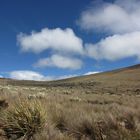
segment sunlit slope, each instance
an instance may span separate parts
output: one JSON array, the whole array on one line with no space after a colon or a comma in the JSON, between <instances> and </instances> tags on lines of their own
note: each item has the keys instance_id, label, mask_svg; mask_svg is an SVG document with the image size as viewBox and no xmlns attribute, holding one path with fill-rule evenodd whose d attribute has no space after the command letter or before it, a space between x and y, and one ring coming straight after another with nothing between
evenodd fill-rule
<instances>
[{"instance_id":1,"label":"sunlit slope","mask_svg":"<svg viewBox=\"0 0 140 140\"><path fill-rule=\"evenodd\" d=\"M73 78L66 79L64 80L60 80L48 82L44 82L28 81L22 81L6 79L0 79L0 84L5 85L32 86L42 86L47 88L51 87L66 88L68 91L69 89L85 91L96 93L100 92L101 93L123 93L134 93L139 94L140 90L140 63L139 65L131 66L132 67L123 68L107 72L100 73L98 74L94 74L86 76L82 76Z\"/></svg>"}]
</instances>

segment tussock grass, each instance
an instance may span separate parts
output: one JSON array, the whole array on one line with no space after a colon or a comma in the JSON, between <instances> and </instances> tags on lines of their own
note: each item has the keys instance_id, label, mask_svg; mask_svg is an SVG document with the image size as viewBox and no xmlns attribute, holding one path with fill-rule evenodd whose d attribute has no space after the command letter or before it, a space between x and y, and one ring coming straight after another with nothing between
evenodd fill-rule
<instances>
[{"instance_id":1,"label":"tussock grass","mask_svg":"<svg viewBox=\"0 0 140 140\"><path fill-rule=\"evenodd\" d=\"M17 139L18 138L23 137L27 139L30 139L34 134L38 132L43 128L45 124L46 114L43 107L40 103L40 102L33 100L35 101L30 102L26 100L22 100L24 101L19 101L15 103L12 107L11 107L6 111L2 113L4 113L1 117L1 122L3 123L2 128L2 129L5 133L5 136L8 138L13 138Z\"/></svg>"},{"instance_id":2,"label":"tussock grass","mask_svg":"<svg viewBox=\"0 0 140 140\"><path fill-rule=\"evenodd\" d=\"M6 100L0 100L0 110L4 109L8 107L8 102L7 104Z\"/></svg>"},{"instance_id":3,"label":"tussock grass","mask_svg":"<svg viewBox=\"0 0 140 140\"><path fill-rule=\"evenodd\" d=\"M135 95L121 95L112 94L114 95L106 94L88 94L76 92L75 91L69 95L65 94L58 94L56 90L62 90L55 88L50 90L43 88L14 87L10 87L12 91L16 91L18 92L15 94L12 92L11 93L0 94L0 98L4 101L8 103L9 107L4 109L0 110L0 134L5 135L5 138L0 136L0 139L9 140L17 140L21 139L28 140L139 140L140 138L140 98ZM38 96L40 92L44 94L39 99ZM34 98L29 98L29 95L35 95Z\"/></svg>"}]
</instances>

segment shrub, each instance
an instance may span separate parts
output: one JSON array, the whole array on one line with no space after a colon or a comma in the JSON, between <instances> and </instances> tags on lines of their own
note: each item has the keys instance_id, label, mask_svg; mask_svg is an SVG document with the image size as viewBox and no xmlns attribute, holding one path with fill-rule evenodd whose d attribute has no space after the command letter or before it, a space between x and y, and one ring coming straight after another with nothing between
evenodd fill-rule
<instances>
[{"instance_id":1,"label":"shrub","mask_svg":"<svg viewBox=\"0 0 140 140\"><path fill-rule=\"evenodd\" d=\"M23 137L28 140L32 137L33 137L34 134L38 132L44 127L45 123L46 114L43 107L42 106L39 101L34 101L30 102L26 100L22 101L21 100L19 104L19 102L15 103L16 104L4 113L1 121L3 122L2 128L5 133L6 137L12 139L14 136L14 139L19 139L17 138Z\"/></svg>"}]
</instances>

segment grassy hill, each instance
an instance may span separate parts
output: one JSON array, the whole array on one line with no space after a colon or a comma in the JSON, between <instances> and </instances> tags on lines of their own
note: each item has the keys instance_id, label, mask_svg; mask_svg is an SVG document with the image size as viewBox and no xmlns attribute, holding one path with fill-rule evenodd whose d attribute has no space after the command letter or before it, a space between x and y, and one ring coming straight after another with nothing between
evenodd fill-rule
<instances>
[{"instance_id":1,"label":"grassy hill","mask_svg":"<svg viewBox=\"0 0 140 140\"><path fill-rule=\"evenodd\" d=\"M0 140L22 140L20 139L29 140L139 140L140 138L140 69L140 65L136 65L127 68L123 68L116 70L91 75L72 78L67 79L48 82L27 81L23 81L8 79L0 79Z\"/></svg>"},{"instance_id":2,"label":"grassy hill","mask_svg":"<svg viewBox=\"0 0 140 140\"><path fill-rule=\"evenodd\" d=\"M49 82L39 81L41 82L33 81L23 81L7 79L0 79L0 84L5 85L27 86L39 86L49 88L49 87L65 88L68 90L71 89L78 89L82 91L90 92L95 93L101 92L106 93L112 93L110 94L116 93L121 94L119 93L127 94L131 93L138 94L140 93L140 64L132 66L125 68L123 68L106 72L95 74L84 76L77 77L65 79L63 80L58 80Z\"/></svg>"}]
</instances>

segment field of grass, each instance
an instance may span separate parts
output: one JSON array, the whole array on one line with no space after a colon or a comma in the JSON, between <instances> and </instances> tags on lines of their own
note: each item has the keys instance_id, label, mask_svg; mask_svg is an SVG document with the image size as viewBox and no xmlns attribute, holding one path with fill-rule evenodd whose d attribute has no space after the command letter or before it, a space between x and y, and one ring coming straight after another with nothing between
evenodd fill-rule
<instances>
[{"instance_id":1,"label":"field of grass","mask_svg":"<svg viewBox=\"0 0 140 140\"><path fill-rule=\"evenodd\" d=\"M91 93L75 92L61 89L62 93L56 91L59 89L49 89L42 87L6 86L1 86L0 89L0 140L6 140L8 139L13 140L20 139L29 140L33 139L34 140L139 140L140 138L140 96L138 95L111 94L103 93L97 94Z\"/></svg>"},{"instance_id":2,"label":"field of grass","mask_svg":"<svg viewBox=\"0 0 140 140\"><path fill-rule=\"evenodd\" d=\"M140 65L132 67L113 71L104 73L81 77L57 81L49 82L21 81L12 80L8 79L0 79L0 140L140 140Z\"/></svg>"}]
</instances>

